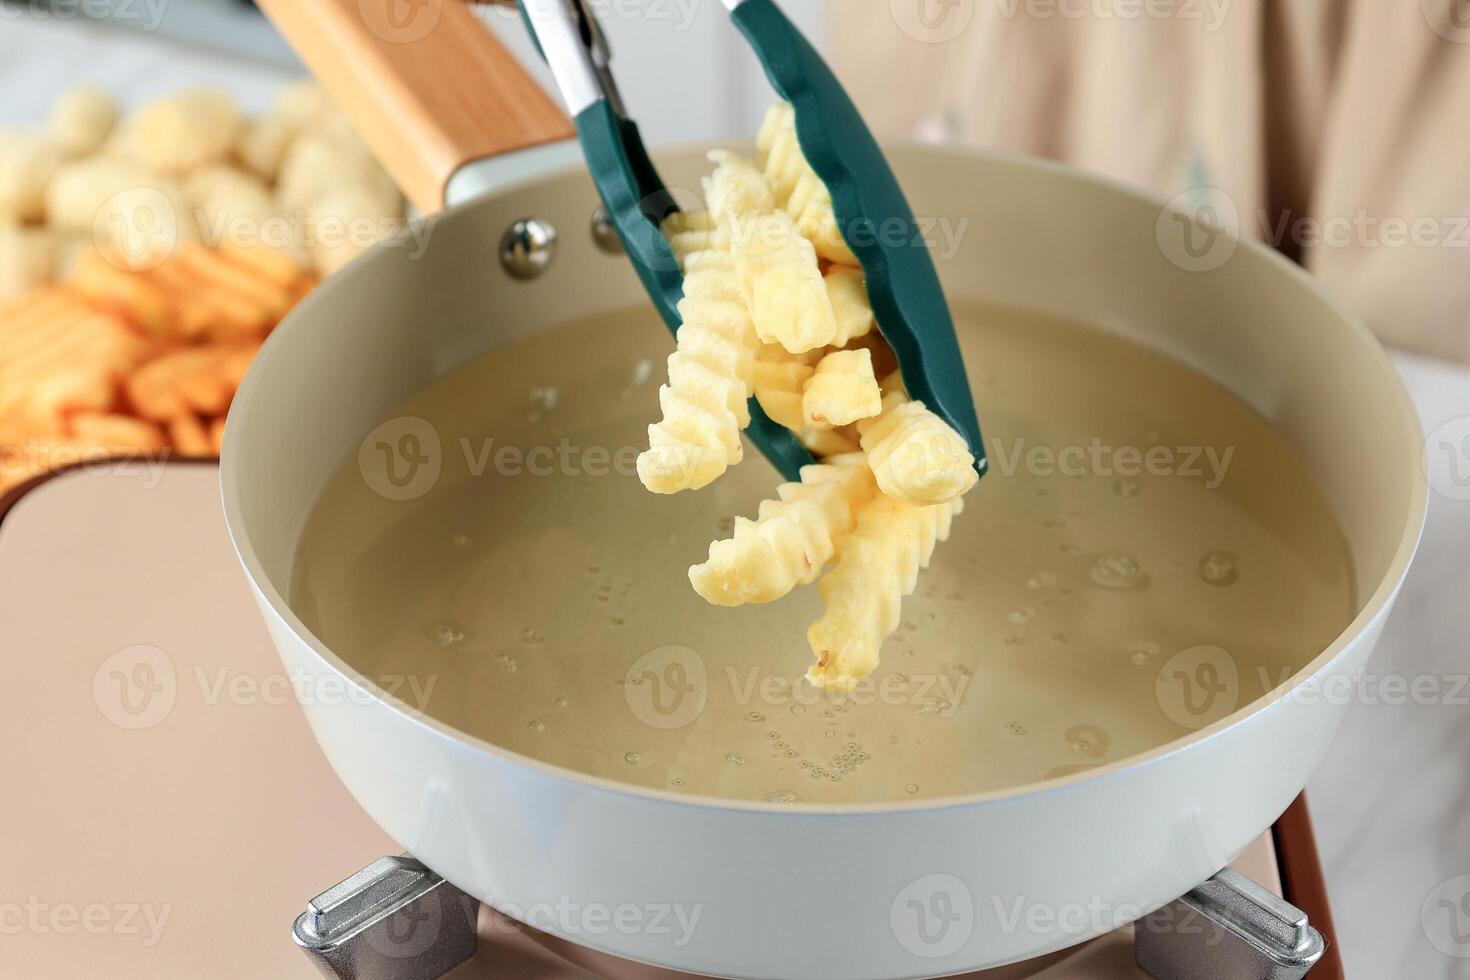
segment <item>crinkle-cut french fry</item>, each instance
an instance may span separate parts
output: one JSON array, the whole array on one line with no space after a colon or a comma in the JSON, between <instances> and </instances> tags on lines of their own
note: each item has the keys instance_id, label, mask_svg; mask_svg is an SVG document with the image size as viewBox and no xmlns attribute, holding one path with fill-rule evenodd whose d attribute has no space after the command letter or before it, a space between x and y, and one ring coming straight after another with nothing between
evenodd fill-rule
<instances>
[{"instance_id":1,"label":"crinkle-cut french fry","mask_svg":"<svg viewBox=\"0 0 1470 980\"><path fill-rule=\"evenodd\" d=\"M46 125L46 134L71 157L88 156L98 151L110 135L119 118L119 107L105 91L94 85L76 85L65 90L53 101Z\"/></svg>"},{"instance_id":2,"label":"crinkle-cut french fry","mask_svg":"<svg viewBox=\"0 0 1470 980\"><path fill-rule=\"evenodd\" d=\"M884 394L881 415L857 423L862 445L882 492L892 499L919 506L938 504L957 498L969 490L979 479L974 469L974 459L963 437L920 402L912 401L899 389Z\"/></svg>"},{"instance_id":3,"label":"crinkle-cut french fry","mask_svg":"<svg viewBox=\"0 0 1470 980\"><path fill-rule=\"evenodd\" d=\"M186 415L213 416L223 414L228 407L243 371L243 367L258 349L258 344L222 344L185 348L160 356L133 372L126 382L126 392L133 409L144 418L165 422Z\"/></svg>"},{"instance_id":4,"label":"crinkle-cut french fry","mask_svg":"<svg viewBox=\"0 0 1470 980\"><path fill-rule=\"evenodd\" d=\"M232 263L230 259L216 250L209 249L197 243L188 243L180 249L178 260L184 268L197 277L205 289L212 293L232 294L255 305L265 313L265 319L273 324L291 308L291 297L271 283L263 282L248 269Z\"/></svg>"},{"instance_id":5,"label":"crinkle-cut french fry","mask_svg":"<svg viewBox=\"0 0 1470 980\"><path fill-rule=\"evenodd\" d=\"M860 443L855 430L851 425L836 428L806 429L796 433L798 441L815 456L820 459L835 455L860 452Z\"/></svg>"},{"instance_id":6,"label":"crinkle-cut french fry","mask_svg":"<svg viewBox=\"0 0 1470 980\"><path fill-rule=\"evenodd\" d=\"M776 601L797 586L814 581L834 553L834 538L851 530L858 509L876 495L876 486L861 454L850 454L802 467L800 482L779 485L776 498L760 502L757 521L737 517L732 538L712 542L706 562L689 568L689 578L697 593L714 605L729 606Z\"/></svg>"},{"instance_id":7,"label":"crinkle-cut french fry","mask_svg":"<svg viewBox=\"0 0 1470 980\"><path fill-rule=\"evenodd\" d=\"M138 365L152 352L154 346L134 333L120 318L92 309L65 288L47 286L0 309L0 423L52 430L60 413L80 409L106 409L112 404L119 379Z\"/></svg>"},{"instance_id":8,"label":"crinkle-cut french fry","mask_svg":"<svg viewBox=\"0 0 1470 980\"><path fill-rule=\"evenodd\" d=\"M808 167L795 136L795 114L792 106L785 102L777 102L769 108L757 135L758 161L773 189L776 206L784 208L801 177Z\"/></svg>"},{"instance_id":9,"label":"crinkle-cut french fry","mask_svg":"<svg viewBox=\"0 0 1470 980\"><path fill-rule=\"evenodd\" d=\"M863 273L857 269L834 265L825 272L824 279L837 323L837 331L832 342L833 346L846 347L850 342L868 336L875 328L875 319L867 294Z\"/></svg>"},{"instance_id":10,"label":"crinkle-cut french fry","mask_svg":"<svg viewBox=\"0 0 1470 980\"><path fill-rule=\"evenodd\" d=\"M784 213L775 212L741 219L732 230L737 269L755 330L762 342L778 343L792 353L801 353L832 344L838 328L831 301L812 246Z\"/></svg>"},{"instance_id":11,"label":"crinkle-cut french fry","mask_svg":"<svg viewBox=\"0 0 1470 980\"><path fill-rule=\"evenodd\" d=\"M253 297L240 294L224 288L194 264L179 256L145 273L172 297L179 330L184 337L226 341L259 339L276 323L277 317Z\"/></svg>"},{"instance_id":12,"label":"crinkle-cut french fry","mask_svg":"<svg viewBox=\"0 0 1470 980\"><path fill-rule=\"evenodd\" d=\"M91 304L122 316L142 332L150 336L165 337L174 331L174 311L169 296L149 279L111 263L94 249L88 249L80 256L71 278L71 285Z\"/></svg>"},{"instance_id":13,"label":"crinkle-cut french fry","mask_svg":"<svg viewBox=\"0 0 1470 980\"><path fill-rule=\"evenodd\" d=\"M775 191L777 204L812 243L817 253L826 260L854 268L859 264L840 232L829 190L813 170L802 153L797 135L794 110L788 103L779 103L770 109L757 137L760 164Z\"/></svg>"},{"instance_id":14,"label":"crinkle-cut french fry","mask_svg":"<svg viewBox=\"0 0 1470 980\"><path fill-rule=\"evenodd\" d=\"M784 427L799 431L806 428L803 413L803 390L815 371L808 356L792 354L778 343L761 344L754 363L752 391L757 401L768 417Z\"/></svg>"},{"instance_id":15,"label":"crinkle-cut french fry","mask_svg":"<svg viewBox=\"0 0 1470 980\"><path fill-rule=\"evenodd\" d=\"M824 614L809 627L807 638L816 661L805 676L815 687L846 692L872 673L878 663L882 643L900 626L901 600L914 591L919 570L928 564L936 542L947 539L952 518L964 508L960 497L943 504L918 507L880 495L860 509L854 530L836 541L837 561L818 583L825 605Z\"/></svg>"},{"instance_id":16,"label":"crinkle-cut french fry","mask_svg":"<svg viewBox=\"0 0 1470 980\"><path fill-rule=\"evenodd\" d=\"M158 453L166 449L168 444L163 430L155 424L126 415L96 412L75 412L67 418L67 426L72 440L86 446L93 446L113 452L133 452Z\"/></svg>"},{"instance_id":17,"label":"crinkle-cut french fry","mask_svg":"<svg viewBox=\"0 0 1470 980\"><path fill-rule=\"evenodd\" d=\"M722 225L772 211L776 208L774 193L764 174L754 163L735 153L725 150L714 150L709 153L708 159L716 164L715 170L703 180L706 204L710 216L715 223Z\"/></svg>"},{"instance_id":18,"label":"crinkle-cut french fry","mask_svg":"<svg viewBox=\"0 0 1470 980\"><path fill-rule=\"evenodd\" d=\"M247 245L227 240L219 243L217 251L254 275L272 284L293 302L301 283L311 281L306 274L304 265L293 252L268 247Z\"/></svg>"},{"instance_id":19,"label":"crinkle-cut french fry","mask_svg":"<svg viewBox=\"0 0 1470 980\"><path fill-rule=\"evenodd\" d=\"M805 382L802 406L806 426L812 428L841 426L877 415L882 409L882 397L873 372L871 353L862 348L853 350L839 350L826 354L817 364L811 377Z\"/></svg>"},{"instance_id":20,"label":"crinkle-cut french fry","mask_svg":"<svg viewBox=\"0 0 1470 980\"><path fill-rule=\"evenodd\" d=\"M187 414L170 419L167 424L169 439L174 449L181 455L187 457L206 457L213 454L213 445L206 429L197 417L191 414Z\"/></svg>"},{"instance_id":21,"label":"crinkle-cut french fry","mask_svg":"<svg viewBox=\"0 0 1470 980\"><path fill-rule=\"evenodd\" d=\"M226 416L219 416L212 421L209 427L208 434L212 454L219 455L222 451L226 420Z\"/></svg>"},{"instance_id":22,"label":"crinkle-cut french fry","mask_svg":"<svg viewBox=\"0 0 1470 980\"><path fill-rule=\"evenodd\" d=\"M749 421L747 404L755 339L749 315L740 301L731 263L711 255L708 261L700 260L684 280L684 296L678 307L682 322L676 334L676 352L669 357L669 383L659 389L662 420L649 426L650 448L638 456L637 467L641 482L654 493L673 493L705 486L742 458L741 431Z\"/></svg>"},{"instance_id":23,"label":"crinkle-cut french fry","mask_svg":"<svg viewBox=\"0 0 1470 980\"><path fill-rule=\"evenodd\" d=\"M726 253L730 249L731 241L729 226L718 223L704 210L673 212L662 222L661 229L681 267L687 270L687 262L692 255L708 252Z\"/></svg>"}]
</instances>

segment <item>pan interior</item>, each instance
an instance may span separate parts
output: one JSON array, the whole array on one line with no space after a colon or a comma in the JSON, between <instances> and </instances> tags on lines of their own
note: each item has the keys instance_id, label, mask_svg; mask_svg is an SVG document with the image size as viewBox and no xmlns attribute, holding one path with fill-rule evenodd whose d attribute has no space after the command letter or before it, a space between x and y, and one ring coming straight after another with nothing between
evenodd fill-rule
<instances>
[{"instance_id":1,"label":"pan interior","mask_svg":"<svg viewBox=\"0 0 1470 980\"><path fill-rule=\"evenodd\" d=\"M640 487L632 464L653 418L668 339L644 308L579 319L472 360L410 399L336 468L305 525L291 582L292 605L308 628L356 669L443 722L519 753L622 782L705 795L790 802L879 802L1000 790L1138 755L1204 726L1281 684L1330 644L1356 613L1353 567L1345 537L1307 467L1270 423L1225 388L1173 359L1116 334L1057 317L961 301L954 310L993 466L920 581L874 680L849 696L820 694L800 680L809 659L804 629L821 611L817 589L806 587L775 604L730 610L708 606L691 590L684 571L730 530L729 515L751 516L778 478L755 452L705 492L658 498Z\"/></svg>"}]
</instances>

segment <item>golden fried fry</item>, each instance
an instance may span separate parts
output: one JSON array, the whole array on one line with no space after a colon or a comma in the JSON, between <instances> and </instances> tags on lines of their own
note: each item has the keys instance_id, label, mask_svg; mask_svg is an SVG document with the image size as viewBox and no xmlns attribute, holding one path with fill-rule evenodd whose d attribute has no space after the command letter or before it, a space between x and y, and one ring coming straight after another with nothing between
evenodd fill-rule
<instances>
[{"instance_id":1,"label":"golden fried fry","mask_svg":"<svg viewBox=\"0 0 1470 980\"><path fill-rule=\"evenodd\" d=\"M222 414L227 410L245 365L258 349L258 344L217 344L178 350L155 359L138 370L127 381L126 390L130 406L143 418L169 423L183 416L203 415L211 417Z\"/></svg>"}]
</instances>

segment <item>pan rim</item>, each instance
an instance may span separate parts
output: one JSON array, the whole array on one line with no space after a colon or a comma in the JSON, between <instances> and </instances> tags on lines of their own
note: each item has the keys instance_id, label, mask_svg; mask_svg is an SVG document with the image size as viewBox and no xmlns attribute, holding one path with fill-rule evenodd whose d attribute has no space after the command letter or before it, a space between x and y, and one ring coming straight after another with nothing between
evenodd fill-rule
<instances>
[{"instance_id":1,"label":"pan rim","mask_svg":"<svg viewBox=\"0 0 1470 980\"><path fill-rule=\"evenodd\" d=\"M544 776L587 789L660 804L795 818L870 817L1003 805L1014 800L1063 793L1156 765L1221 737L1249 719L1285 704L1310 681L1327 672L1350 647L1381 624L1401 588L1423 534L1428 508L1428 480L1421 461L1422 427L1403 382L1380 341L1307 271L1261 243L1241 238L1239 247L1260 257L1319 300L1366 349L1389 384L1402 432L1412 446L1401 463L1410 470L1409 504L1397 550L1370 595L1331 643L1281 684L1210 725L1145 751L1079 773L975 793L890 802L784 804L684 793L636 785L586 773L511 750L431 717L386 691L339 656L303 624L265 572L255 552L242 513L238 457L242 424L227 424L221 453L220 488L228 534L252 586L286 628L321 662L432 735ZM1117 180L1015 152L894 141L887 145L899 151L983 160L1041 172L1095 192L1118 195L1157 209L1167 206L1162 200ZM255 401L253 392L281 350L279 338L309 320L312 307L323 300L320 293L308 296L269 337L239 389L235 406ZM422 220L435 221L454 216L514 190L572 175L583 168L573 164L506 183L482 198L460 204ZM656 157L708 149L712 144L694 143L664 148ZM362 274L379 249L357 259L344 274Z\"/></svg>"}]
</instances>

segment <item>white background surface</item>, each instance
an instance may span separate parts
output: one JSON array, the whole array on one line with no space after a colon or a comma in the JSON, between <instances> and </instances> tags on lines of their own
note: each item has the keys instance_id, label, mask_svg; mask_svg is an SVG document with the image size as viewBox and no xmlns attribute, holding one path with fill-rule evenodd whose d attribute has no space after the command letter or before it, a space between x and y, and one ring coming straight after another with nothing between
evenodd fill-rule
<instances>
[{"instance_id":1,"label":"white background surface","mask_svg":"<svg viewBox=\"0 0 1470 980\"><path fill-rule=\"evenodd\" d=\"M1425 920L1459 914L1458 927L1470 931L1470 899L1458 914L1451 906L1470 895L1470 879L1435 892L1440 884L1470 872L1470 689L1460 685L1470 667L1465 634L1470 626L1470 499L1470 471L1470 376L1468 369L1405 356L1397 357L1428 433L1455 422L1430 445L1435 485L1423 548L1371 669L1371 678L1309 791L1349 976L1356 978L1470 978L1470 941L1439 950L1426 935ZM279 62L247 61L152 36L0 8L0 131L37 125L54 94L69 83L85 79L103 84L129 106L190 83L225 84L251 111L266 107L278 82L293 75L288 56L257 47ZM750 135L770 97L754 61L725 19L724 7L712 2L669 3L672 21L613 17L607 25L624 91L651 144ZM1425 703L1392 703L1376 678L1430 679L1440 693ZM526 52L518 21L492 14L508 40ZM820 38L816 4L787 5ZM1364 460L1363 479L1373 480L1372 458ZM176 2L169 16L190 8Z\"/></svg>"}]
</instances>

